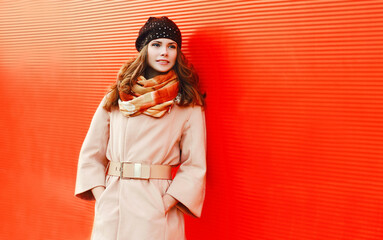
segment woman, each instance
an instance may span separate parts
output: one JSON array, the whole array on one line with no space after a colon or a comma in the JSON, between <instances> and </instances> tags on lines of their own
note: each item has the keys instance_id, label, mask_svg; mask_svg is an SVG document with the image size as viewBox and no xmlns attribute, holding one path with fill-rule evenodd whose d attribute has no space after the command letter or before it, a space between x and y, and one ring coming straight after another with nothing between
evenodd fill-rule
<instances>
[{"instance_id":1,"label":"woman","mask_svg":"<svg viewBox=\"0 0 383 240\"><path fill-rule=\"evenodd\" d=\"M86 200L96 199L95 214L92 236L92 240L107 239L158 240L185 239L183 213L200 218L205 192L206 161L205 157L206 139L205 134L204 99L197 87L198 78L193 69L187 62L180 49L182 41L181 34L176 24L166 17L157 18L151 17L140 30L136 43L136 48L139 52L137 57L123 65L111 90L103 99L94 116L80 152L77 175L75 195ZM176 166L180 166L173 179L174 171Z\"/></svg>"}]
</instances>

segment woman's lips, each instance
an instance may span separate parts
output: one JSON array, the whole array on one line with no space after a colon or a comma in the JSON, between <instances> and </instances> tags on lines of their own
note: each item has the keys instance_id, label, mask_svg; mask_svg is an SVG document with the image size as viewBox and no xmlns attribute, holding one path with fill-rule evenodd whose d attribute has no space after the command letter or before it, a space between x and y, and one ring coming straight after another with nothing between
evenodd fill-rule
<instances>
[{"instance_id":1,"label":"woman's lips","mask_svg":"<svg viewBox=\"0 0 383 240\"><path fill-rule=\"evenodd\" d=\"M169 61L165 60L157 60L158 63L162 65L165 65L169 63Z\"/></svg>"}]
</instances>

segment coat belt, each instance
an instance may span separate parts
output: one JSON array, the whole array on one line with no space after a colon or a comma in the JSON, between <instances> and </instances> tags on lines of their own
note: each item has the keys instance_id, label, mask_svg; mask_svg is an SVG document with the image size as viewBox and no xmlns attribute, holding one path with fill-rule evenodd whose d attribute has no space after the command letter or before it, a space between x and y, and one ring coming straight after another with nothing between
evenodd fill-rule
<instances>
[{"instance_id":1,"label":"coat belt","mask_svg":"<svg viewBox=\"0 0 383 240\"><path fill-rule=\"evenodd\" d=\"M172 166L168 165L154 165L138 163L128 162L116 162L110 161L109 164L108 175L118 176L122 179L172 179Z\"/></svg>"}]
</instances>

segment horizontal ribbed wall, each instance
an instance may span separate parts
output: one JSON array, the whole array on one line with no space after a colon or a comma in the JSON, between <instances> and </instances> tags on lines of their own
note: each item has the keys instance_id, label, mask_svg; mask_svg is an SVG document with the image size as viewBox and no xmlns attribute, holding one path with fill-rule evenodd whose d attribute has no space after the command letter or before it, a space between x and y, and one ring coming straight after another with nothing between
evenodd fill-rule
<instances>
[{"instance_id":1,"label":"horizontal ribbed wall","mask_svg":"<svg viewBox=\"0 0 383 240\"><path fill-rule=\"evenodd\" d=\"M0 96L1 128L0 149L4 156L0 177L3 187L0 197L1 224L0 239L85 239L89 237L93 218L93 204L73 198L78 153L96 107L115 77L122 63L136 54L134 43L139 29L149 17L167 15L179 25L183 35L183 50L199 72L202 87L207 93L208 155L208 175L207 194L202 219L187 218L187 239L263 239L267 240L378 239L382 238L383 166L383 111L382 107L383 99L383 3L379 1L90 1L42 1L2 1L0 6L0 85L3 90Z\"/></svg>"}]
</instances>

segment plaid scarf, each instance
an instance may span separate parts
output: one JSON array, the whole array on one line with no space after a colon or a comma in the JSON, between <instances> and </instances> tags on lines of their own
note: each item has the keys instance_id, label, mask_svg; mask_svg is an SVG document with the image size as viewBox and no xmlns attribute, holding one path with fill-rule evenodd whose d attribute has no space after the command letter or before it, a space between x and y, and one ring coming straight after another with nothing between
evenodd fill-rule
<instances>
[{"instance_id":1,"label":"plaid scarf","mask_svg":"<svg viewBox=\"0 0 383 240\"><path fill-rule=\"evenodd\" d=\"M142 76L139 77L136 84L134 84L131 90L133 94L129 94L120 91L119 108L122 113L127 117L131 117L143 114L158 118L162 117L173 105L178 92L178 88L179 84L177 76L173 69L164 75L158 75L150 79L146 79Z\"/></svg>"}]
</instances>

